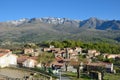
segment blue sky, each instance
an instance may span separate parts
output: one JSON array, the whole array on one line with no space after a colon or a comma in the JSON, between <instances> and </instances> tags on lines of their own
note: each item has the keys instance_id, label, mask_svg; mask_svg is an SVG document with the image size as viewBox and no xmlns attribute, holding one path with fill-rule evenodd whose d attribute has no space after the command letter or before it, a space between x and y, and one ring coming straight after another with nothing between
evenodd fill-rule
<instances>
[{"instance_id":1,"label":"blue sky","mask_svg":"<svg viewBox=\"0 0 120 80\"><path fill-rule=\"evenodd\" d=\"M22 18L29 18L38 17L36 18L45 17L58 17L63 18L63 17L72 19L76 19L83 20L87 19L91 17L96 17L102 19L111 19L109 20L115 19L120 20L120 0L0 0L0 21L16 20Z\"/></svg>"}]
</instances>

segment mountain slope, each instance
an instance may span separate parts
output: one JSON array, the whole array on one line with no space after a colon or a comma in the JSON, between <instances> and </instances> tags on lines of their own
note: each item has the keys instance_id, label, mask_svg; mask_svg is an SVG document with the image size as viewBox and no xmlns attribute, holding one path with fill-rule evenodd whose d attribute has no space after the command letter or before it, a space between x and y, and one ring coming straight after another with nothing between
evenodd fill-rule
<instances>
[{"instance_id":1,"label":"mountain slope","mask_svg":"<svg viewBox=\"0 0 120 80\"><path fill-rule=\"evenodd\" d=\"M88 41L101 40L114 41L112 42L119 41L120 33L120 21L118 20L102 20L95 18L90 18L86 20L81 21L79 20L73 20L65 18L51 18L47 17L49 18L41 18L23 19L17 20L5 22L0 22L0 41L2 42L7 41L24 42L37 42L51 40L61 40L70 39L79 40Z\"/></svg>"}]
</instances>

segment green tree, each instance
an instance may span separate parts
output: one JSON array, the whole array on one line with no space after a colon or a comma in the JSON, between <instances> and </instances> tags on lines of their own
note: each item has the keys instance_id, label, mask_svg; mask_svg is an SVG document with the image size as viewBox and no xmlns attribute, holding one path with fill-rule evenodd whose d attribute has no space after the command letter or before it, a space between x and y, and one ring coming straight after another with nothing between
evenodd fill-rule
<instances>
[{"instance_id":1,"label":"green tree","mask_svg":"<svg viewBox=\"0 0 120 80\"><path fill-rule=\"evenodd\" d=\"M53 53L41 53L38 57L38 62L40 62L45 70L46 72L46 64L50 64L54 59L54 57Z\"/></svg>"}]
</instances>

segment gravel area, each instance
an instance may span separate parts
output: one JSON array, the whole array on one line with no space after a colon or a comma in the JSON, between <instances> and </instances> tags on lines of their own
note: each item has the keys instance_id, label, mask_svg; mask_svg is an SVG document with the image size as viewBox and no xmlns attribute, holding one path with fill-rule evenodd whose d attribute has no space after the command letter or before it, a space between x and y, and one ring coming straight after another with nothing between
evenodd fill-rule
<instances>
[{"instance_id":1,"label":"gravel area","mask_svg":"<svg viewBox=\"0 0 120 80\"><path fill-rule=\"evenodd\" d=\"M51 80L49 78L40 74L36 72L31 70L27 70L18 68L0 68L0 80Z\"/></svg>"},{"instance_id":2,"label":"gravel area","mask_svg":"<svg viewBox=\"0 0 120 80\"><path fill-rule=\"evenodd\" d=\"M0 70L0 76L3 77L4 76L1 76L2 75L12 78L24 78L24 76L29 76L31 72L29 72L21 70L9 68L1 68ZM1 79L1 78L0 77L0 79Z\"/></svg>"}]
</instances>

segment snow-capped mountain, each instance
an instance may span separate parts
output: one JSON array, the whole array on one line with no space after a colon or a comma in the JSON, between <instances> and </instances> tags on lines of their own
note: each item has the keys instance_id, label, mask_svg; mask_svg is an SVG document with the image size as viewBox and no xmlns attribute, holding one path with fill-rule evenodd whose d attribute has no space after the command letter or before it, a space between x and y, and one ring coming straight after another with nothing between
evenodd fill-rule
<instances>
[{"instance_id":1,"label":"snow-capped mountain","mask_svg":"<svg viewBox=\"0 0 120 80\"><path fill-rule=\"evenodd\" d=\"M15 25L19 25L29 21L29 19L25 18L24 18L17 20L7 21L7 23L14 24Z\"/></svg>"},{"instance_id":2,"label":"snow-capped mountain","mask_svg":"<svg viewBox=\"0 0 120 80\"><path fill-rule=\"evenodd\" d=\"M50 17L47 17L43 18L35 18L29 19L25 18L17 20L9 21L6 22L9 23L16 25L20 25L20 24L29 22L30 23L35 22L39 22L51 24L63 24L68 22L71 23L79 23L81 21L77 20L73 20L66 18L62 18Z\"/></svg>"},{"instance_id":3,"label":"snow-capped mountain","mask_svg":"<svg viewBox=\"0 0 120 80\"><path fill-rule=\"evenodd\" d=\"M25 18L17 20L9 21L7 23L8 26L12 24L12 26L17 26L28 23L31 24L29 23L34 23L34 25L40 23L38 24L42 23L49 24L59 25L63 24L64 25L68 25L72 27L76 27L88 29L92 28L93 29L105 30L109 29L114 30L120 30L120 21L118 20L103 20L95 18L90 18L86 20L81 21L83 20L74 20L66 18L62 18L50 17L46 17L44 18L35 18L29 19Z\"/></svg>"},{"instance_id":4,"label":"snow-capped mountain","mask_svg":"<svg viewBox=\"0 0 120 80\"><path fill-rule=\"evenodd\" d=\"M31 22L36 22L34 21L39 22L41 22L51 24L63 24L67 22L71 22L70 23L74 22L79 23L79 21L73 20L66 18L62 18L50 17L47 17L43 18L33 18L28 21Z\"/></svg>"},{"instance_id":5,"label":"snow-capped mountain","mask_svg":"<svg viewBox=\"0 0 120 80\"><path fill-rule=\"evenodd\" d=\"M0 41L8 40L8 39L16 41L40 41L49 40L58 39L56 40L63 39L74 39L87 40L94 39L98 40L102 38L107 39L115 40L119 40L120 34L120 20L103 20L96 18L90 18L86 20L74 20L66 18L47 17L46 17L44 18L35 18L29 19L25 18L17 20L15 20L4 22L0 22Z\"/></svg>"}]
</instances>

